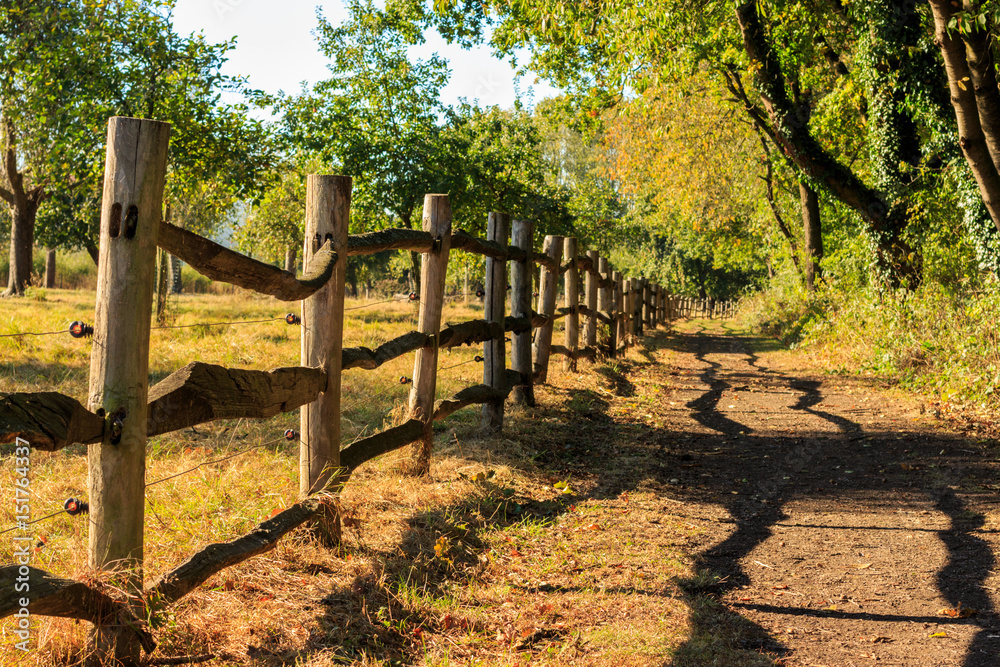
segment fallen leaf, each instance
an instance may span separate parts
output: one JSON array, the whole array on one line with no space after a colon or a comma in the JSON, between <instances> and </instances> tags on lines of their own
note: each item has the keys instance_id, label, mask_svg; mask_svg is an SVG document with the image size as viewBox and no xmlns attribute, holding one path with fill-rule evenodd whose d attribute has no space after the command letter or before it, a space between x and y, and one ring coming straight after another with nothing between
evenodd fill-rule
<instances>
[{"instance_id":1,"label":"fallen leaf","mask_svg":"<svg viewBox=\"0 0 1000 667\"><path fill-rule=\"evenodd\" d=\"M934 638L944 638L948 637L947 633L942 631L943 632L938 632L930 634L929 637Z\"/></svg>"},{"instance_id":2,"label":"fallen leaf","mask_svg":"<svg viewBox=\"0 0 1000 667\"><path fill-rule=\"evenodd\" d=\"M836 611L837 609L836 605L830 605L830 606L822 608L822 610L827 611Z\"/></svg>"}]
</instances>

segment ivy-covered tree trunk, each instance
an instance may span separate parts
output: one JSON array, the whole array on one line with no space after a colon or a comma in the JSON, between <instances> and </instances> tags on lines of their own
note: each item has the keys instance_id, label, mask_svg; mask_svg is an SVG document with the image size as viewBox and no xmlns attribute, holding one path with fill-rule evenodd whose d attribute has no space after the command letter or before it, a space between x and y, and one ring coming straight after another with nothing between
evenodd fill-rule
<instances>
[{"instance_id":1,"label":"ivy-covered tree trunk","mask_svg":"<svg viewBox=\"0 0 1000 667\"><path fill-rule=\"evenodd\" d=\"M804 276L807 290L813 293L816 289L817 282L821 277L821 262L824 253L823 248L821 220L817 193L806 182L800 182L800 196L805 256Z\"/></svg>"},{"instance_id":2,"label":"ivy-covered tree trunk","mask_svg":"<svg viewBox=\"0 0 1000 667\"><path fill-rule=\"evenodd\" d=\"M919 282L919 263L914 252L901 235L907 221L899 207L889 206L883 194L867 186L848 168L836 161L815 139L786 91L786 80L760 19L756 0L739 4L736 11L747 55L755 74L755 81L762 104L770 120L769 137L791 161L808 176L857 213L866 224L867 230L875 246L875 266L890 287L905 286L914 289Z\"/></svg>"}]
</instances>

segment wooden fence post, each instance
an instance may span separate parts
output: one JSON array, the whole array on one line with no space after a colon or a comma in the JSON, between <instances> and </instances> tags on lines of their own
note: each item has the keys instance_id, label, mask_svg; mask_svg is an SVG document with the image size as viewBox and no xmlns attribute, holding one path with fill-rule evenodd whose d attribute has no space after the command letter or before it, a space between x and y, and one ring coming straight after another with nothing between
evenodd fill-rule
<instances>
[{"instance_id":1,"label":"wooden fence post","mask_svg":"<svg viewBox=\"0 0 1000 667\"><path fill-rule=\"evenodd\" d=\"M643 324L644 322L642 317L643 297L644 292L642 279L634 277L633 282L632 291L634 292L632 308L633 308L633 315L632 313L634 334L635 338L640 338L643 334Z\"/></svg>"},{"instance_id":2,"label":"wooden fence post","mask_svg":"<svg viewBox=\"0 0 1000 667\"><path fill-rule=\"evenodd\" d=\"M443 194L429 194L425 196L423 212L423 230L430 233L435 240L434 250L423 254L422 259L418 331L432 337L431 344L417 351L409 400L411 418L420 419L425 423L423 437L412 446L408 472L417 475L429 474L431 452L433 445L433 415L436 392L439 334L451 237L452 213L448 196Z\"/></svg>"},{"instance_id":3,"label":"wooden fence post","mask_svg":"<svg viewBox=\"0 0 1000 667\"><path fill-rule=\"evenodd\" d=\"M327 284L302 303L301 362L304 367L323 368L327 377L326 388L313 403L303 406L300 411L299 494L302 499L329 486L340 465L343 326L348 236L352 187L352 178L344 176L310 174L307 179L303 260L304 272L312 262L314 256L327 241L339 256L333 275ZM321 541L330 546L340 542L340 522L334 506L328 506L313 525Z\"/></svg>"},{"instance_id":4,"label":"wooden fence post","mask_svg":"<svg viewBox=\"0 0 1000 667\"><path fill-rule=\"evenodd\" d=\"M564 371L577 372L577 361L575 355L579 346L579 281L577 256L578 248L577 239L573 237L564 238L563 257L569 266L564 275L564 306L571 310L566 317L564 342L568 353L563 364Z\"/></svg>"},{"instance_id":5,"label":"wooden fence post","mask_svg":"<svg viewBox=\"0 0 1000 667\"><path fill-rule=\"evenodd\" d=\"M532 260L534 225L533 221L515 220L513 224L511 245L526 251L526 259L511 262L512 316L516 318L528 317L529 323L532 317L533 264ZM530 324L525 331L512 333L511 356L512 369L521 374L521 379L512 392L514 404L534 406L532 355L532 328Z\"/></svg>"},{"instance_id":6,"label":"wooden fence post","mask_svg":"<svg viewBox=\"0 0 1000 667\"><path fill-rule=\"evenodd\" d=\"M554 321L550 320L536 331L534 349L534 370L537 382L546 383L551 350L551 345L554 327ZM554 317L557 292L557 285L559 274L558 269L554 270L542 265L540 277L539 300L541 314L550 318ZM543 245L543 253L558 266L562 251L563 237L550 235L545 237Z\"/></svg>"},{"instance_id":7,"label":"wooden fence post","mask_svg":"<svg viewBox=\"0 0 1000 667\"><path fill-rule=\"evenodd\" d=\"M613 285L611 275L610 264L606 258L600 257L598 269L602 280L602 285L598 294L598 310L602 313L609 319L608 334L608 357L613 356L613 351L615 346L616 330L616 324L614 318L614 310Z\"/></svg>"},{"instance_id":8,"label":"wooden fence post","mask_svg":"<svg viewBox=\"0 0 1000 667\"><path fill-rule=\"evenodd\" d=\"M642 316L644 329L652 329L652 310L651 285L648 279L644 279L643 284L643 297Z\"/></svg>"},{"instance_id":9,"label":"wooden fence post","mask_svg":"<svg viewBox=\"0 0 1000 667\"><path fill-rule=\"evenodd\" d=\"M109 120L100 230L100 241L94 334L89 381L89 409L107 417L103 441L88 448L88 481L90 508L88 546L88 563L94 570L116 570L113 586L135 597L131 605L140 607L143 584L143 536L144 526L149 340L157 238L162 215L170 124L142 119L113 117ZM112 653L116 664L137 665L142 655L136 635L123 625L97 626L92 637L95 651L102 657Z\"/></svg>"},{"instance_id":10,"label":"wooden fence post","mask_svg":"<svg viewBox=\"0 0 1000 667\"><path fill-rule=\"evenodd\" d=\"M611 353L612 356L618 356L618 347L625 344L625 287L623 283L621 271L614 271L611 275L611 279L614 280L614 293L612 297L615 303L615 319L614 323L615 333L615 348Z\"/></svg>"},{"instance_id":11,"label":"wooden fence post","mask_svg":"<svg viewBox=\"0 0 1000 667\"><path fill-rule=\"evenodd\" d=\"M595 277L599 270L599 255L597 251L591 250L587 252L587 256L590 260L592 265L592 270L586 271L585 286L585 291L586 305L590 313L587 319L584 340L585 347L596 347L597 339L598 283L599 282Z\"/></svg>"},{"instance_id":12,"label":"wooden fence post","mask_svg":"<svg viewBox=\"0 0 1000 667\"><path fill-rule=\"evenodd\" d=\"M624 294L623 280L621 272L616 270L611 274L614 282L613 289L613 304L615 317L612 326L614 333L613 339L614 345L611 353L613 358L617 356L619 344L625 344L625 317Z\"/></svg>"},{"instance_id":13,"label":"wooden fence post","mask_svg":"<svg viewBox=\"0 0 1000 667\"><path fill-rule=\"evenodd\" d=\"M493 322L497 322L503 327L506 313L507 281L506 260L488 257L486 261L485 282L484 319ZM505 390L506 374L506 347L504 336L499 339L484 341L484 354L483 384L501 392ZM487 239L506 248L510 218L507 213L490 212L488 218ZM503 401L483 403L482 410L482 429L488 433L498 433L502 431L504 405Z\"/></svg>"}]
</instances>

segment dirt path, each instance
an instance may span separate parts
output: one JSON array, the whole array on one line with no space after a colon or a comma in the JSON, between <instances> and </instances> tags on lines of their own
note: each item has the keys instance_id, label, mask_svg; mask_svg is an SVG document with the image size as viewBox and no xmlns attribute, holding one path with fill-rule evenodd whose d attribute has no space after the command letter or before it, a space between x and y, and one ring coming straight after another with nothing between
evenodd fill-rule
<instances>
[{"instance_id":1,"label":"dirt path","mask_svg":"<svg viewBox=\"0 0 1000 667\"><path fill-rule=\"evenodd\" d=\"M896 396L861 378L825 375L794 368L804 358L770 349L767 342L691 324L674 335L663 372L663 430L675 435L666 446L667 495L686 504L674 513L707 528L688 548L696 555L700 576L686 586L693 599L706 594L722 603L718 614L696 614L692 639L719 631L720 615L738 614L753 625L740 632L745 649L768 653L783 665L938 665L980 667L1000 665L1000 582L996 560L1000 533L998 443L947 431L924 411L919 400Z\"/></svg>"}]
</instances>

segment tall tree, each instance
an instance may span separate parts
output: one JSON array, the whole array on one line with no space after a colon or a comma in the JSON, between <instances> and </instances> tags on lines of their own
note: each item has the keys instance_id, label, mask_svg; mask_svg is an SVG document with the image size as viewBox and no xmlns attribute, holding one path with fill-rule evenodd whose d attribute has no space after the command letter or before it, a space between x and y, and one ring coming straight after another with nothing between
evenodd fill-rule
<instances>
[{"instance_id":1,"label":"tall tree","mask_svg":"<svg viewBox=\"0 0 1000 667\"><path fill-rule=\"evenodd\" d=\"M403 227L412 228L426 193L448 191L443 181L445 169L439 148L440 92L450 74L446 62L436 55L424 60L411 60L407 48L424 40L419 28L394 13L381 10L372 0L348 0L348 19L336 27L320 14L318 32L321 52L328 58L332 77L315 85L312 90L284 100L284 131L294 144L355 178L352 219L363 225L382 220L386 211ZM419 277L419 253L411 253L410 284L415 291Z\"/></svg>"},{"instance_id":2,"label":"tall tree","mask_svg":"<svg viewBox=\"0 0 1000 667\"><path fill-rule=\"evenodd\" d=\"M113 115L143 116L173 123L168 196L182 213L186 202L211 190L215 206L210 209L219 220L232 200L253 193L260 170L270 161L271 143L262 124L247 117L247 105L222 105L220 92L249 93L254 100L262 99L238 79L223 76L219 70L232 43L209 44L200 36L181 37L172 29L173 0L126 0L86 3L69 0L16 0L0 7L0 115L3 125L4 170L0 193L12 212L10 281L7 294L20 294L30 278L30 260L37 213L45 200L52 199L52 211L41 218L46 227L39 231L48 245L94 246L107 118Z\"/></svg>"}]
</instances>

